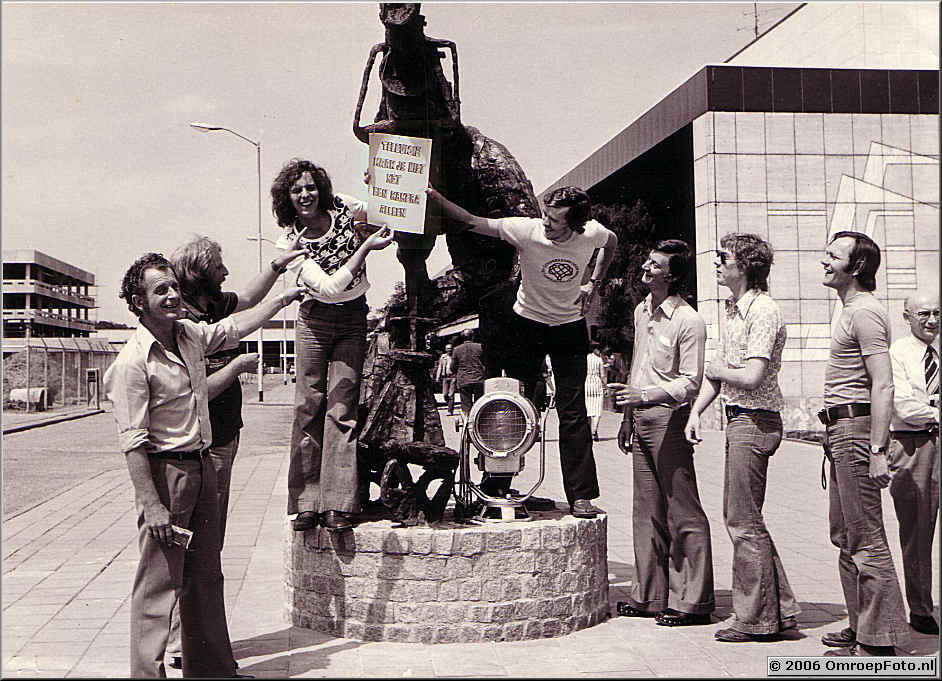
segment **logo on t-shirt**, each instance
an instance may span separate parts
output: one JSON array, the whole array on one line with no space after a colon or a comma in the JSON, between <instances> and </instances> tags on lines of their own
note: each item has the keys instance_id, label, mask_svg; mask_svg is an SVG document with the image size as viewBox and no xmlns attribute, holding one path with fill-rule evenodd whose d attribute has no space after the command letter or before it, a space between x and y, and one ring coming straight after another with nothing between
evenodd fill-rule
<instances>
[{"instance_id":1,"label":"logo on t-shirt","mask_svg":"<svg viewBox=\"0 0 942 681\"><path fill-rule=\"evenodd\" d=\"M544 276L548 279L555 282L564 282L572 280L579 273L579 268L576 263L570 260L561 258L556 258L545 263L541 270Z\"/></svg>"}]
</instances>

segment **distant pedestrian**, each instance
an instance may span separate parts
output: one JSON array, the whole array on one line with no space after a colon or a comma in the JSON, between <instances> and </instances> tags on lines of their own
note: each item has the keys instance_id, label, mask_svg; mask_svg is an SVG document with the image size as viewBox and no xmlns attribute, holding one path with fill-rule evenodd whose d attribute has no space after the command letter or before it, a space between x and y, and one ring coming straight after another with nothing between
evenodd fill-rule
<instances>
[{"instance_id":1,"label":"distant pedestrian","mask_svg":"<svg viewBox=\"0 0 942 681\"><path fill-rule=\"evenodd\" d=\"M441 383L443 398L448 407L448 414L453 415L455 387L455 380L453 364L453 345L449 343L440 357L436 366L435 381Z\"/></svg>"},{"instance_id":2,"label":"distant pedestrian","mask_svg":"<svg viewBox=\"0 0 942 681\"><path fill-rule=\"evenodd\" d=\"M769 462L781 443L783 432L781 413L785 403L777 380L786 338L786 327L780 308L768 293L768 277L774 257L771 246L755 234L733 233L722 237L715 261L717 282L731 291L725 305L725 322L714 360L706 366L704 380L685 427L686 438L694 445L700 441L700 416L719 394L727 415L723 515L733 547L732 580L733 617L728 626L715 632L715 639L726 642L772 641L783 630L795 628L799 607L762 514Z\"/></svg>"},{"instance_id":3,"label":"distant pedestrian","mask_svg":"<svg viewBox=\"0 0 942 681\"><path fill-rule=\"evenodd\" d=\"M662 626L706 625L715 606L711 540L708 520L698 494L692 446L683 435L692 400L697 396L703 376L706 329L703 319L680 295L691 265L690 250L684 241L669 239L658 243L642 266L642 281L651 292L634 310L635 341L629 384L614 383L616 406L626 409L617 440L622 451L633 455L633 530L635 577L628 599L616 605L619 616L652 617Z\"/></svg>"},{"instance_id":4,"label":"distant pedestrian","mask_svg":"<svg viewBox=\"0 0 942 681\"><path fill-rule=\"evenodd\" d=\"M468 419L471 407L475 401L483 395L483 383L486 376L482 358L483 350L481 344L473 340L474 332L470 329L466 329L461 332L462 343L455 348L453 352L452 363L456 386L460 396L460 406L465 422Z\"/></svg>"},{"instance_id":5,"label":"distant pedestrian","mask_svg":"<svg viewBox=\"0 0 942 681\"><path fill-rule=\"evenodd\" d=\"M587 372L585 384L585 394L586 412L589 419L593 440L599 441L598 429L601 417L602 406L606 382L606 371L598 344L592 343L590 352L587 356Z\"/></svg>"},{"instance_id":6,"label":"distant pedestrian","mask_svg":"<svg viewBox=\"0 0 942 681\"><path fill-rule=\"evenodd\" d=\"M850 655L895 655L895 646L903 646L908 639L901 589L887 542L882 513L880 490L889 484L890 476L886 453L894 398L893 378L889 350L889 323L886 310L873 294L881 258L879 247L865 234L843 230L832 237L823 257L824 286L835 290L844 307L833 330L824 383L824 407L818 416L825 425L825 450L831 462L829 481L829 517L831 542L839 549L838 569L849 619L849 628L823 635L822 643Z\"/></svg>"},{"instance_id":7,"label":"distant pedestrian","mask_svg":"<svg viewBox=\"0 0 942 681\"><path fill-rule=\"evenodd\" d=\"M544 360L534 391L533 398L534 405L541 414L547 409L552 407L555 394L555 385L550 360L547 355Z\"/></svg>"},{"instance_id":8,"label":"distant pedestrian","mask_svg":"<svg viewBox=\"0 0 942 681\"><path fill-rule=\"evenodd\" d=\"M894 342L890 349L894 381L894 414L891 424L891 440L888 457L889 468L892 474L890 490L899 524L899 536L902 549L905 587L910 614L909 623L918 632L934 636L939 634L938 622L934 619L932 579L933 540L939 508L939 343L940 305L938 292L923 292L910 295L905 302L904 317L910 328L911 334Z\"/></svg>"},{"instance_id":9,"label":"distant pedestrian","mask_svg":"<svg viewBox=\"0 0 942 681\"><path fill-rule=\"evenodd\" d=\"M206 357L220 350L237 347L239 341L300 295L301 289L293 287L269 301L210 325L186 320L179 285L169 261L159 254L149 253L136 260L124 276L120 294L141 323L106 372L104 382L119 430L119 440L134 488L140 558L132 590L130 610L130 677L166 677L164 659L170 628L171 609L178 592L183 635L182 666L184 677L232 677L236 670L227 627L220 562L219 507L216 490L216 472L207 454L213 439L208 403ZM175 526L193 531L188 550L175 542Z\"/></svg>"},{"instance_id":10,"label":"distant pedestrian","mask_svg":"<svg viewBox=\"0 0 942 681\"><path fill-rule=\"evenodd\" d=\"M296 357L297 367L294 422L292 427L288 474L288 514L297 514L291 523L294 531L305 531L321 525L330 532L348 531L354 527L350 517L359 511L359 503L356 457L358 432L356 427L362 369L367 349L367 291L370 286L365 265L369 252L389 246L393 236L387 228L367 236L357 229L366 218L366 202L333 192L328 172L308 160L292 159L284 165L271 186L272 210L283 233L276 246L288 252L299 245L307 256L288 265L308 290L299 308L296 324Z\"/></svg>"}]
</instances>

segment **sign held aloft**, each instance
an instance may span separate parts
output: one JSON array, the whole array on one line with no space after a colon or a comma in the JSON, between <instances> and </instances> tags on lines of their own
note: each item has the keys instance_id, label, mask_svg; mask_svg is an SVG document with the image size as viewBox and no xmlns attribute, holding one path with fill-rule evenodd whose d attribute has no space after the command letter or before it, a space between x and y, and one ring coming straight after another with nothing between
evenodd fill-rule
<instances>
[{"instance_id":1,"label":"sign held aloft","mask_svg":"<svg viewBox=\"0 0 942 681\"><path fill-rule=\"evenodd\" d=\"M432 139L380 133L369 133L371 183L369 187L368 222L375 225L387 226L396 231L418 234L425 234L426 190L428 186Z\"/></svg>"}]
</instances>

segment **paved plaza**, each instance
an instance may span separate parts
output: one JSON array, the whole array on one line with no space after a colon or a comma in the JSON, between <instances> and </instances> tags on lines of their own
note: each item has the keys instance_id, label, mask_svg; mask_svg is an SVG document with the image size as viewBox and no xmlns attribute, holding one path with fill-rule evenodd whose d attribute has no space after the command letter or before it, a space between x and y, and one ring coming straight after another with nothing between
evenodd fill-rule
<instances>
[{"instance_id":1,"label":"paved plaza","mask_svg":"<svg viewBox=\"0 0 942 681\"><path fill-rule=\"evenodd\" d=\"M227 537L222 558L230 633L241 672L260 677L694 677L766 677L766 656L822 654L821 634L848 626L837 574L837 552L828 540L827 493L820 487L821 447L785 441L770 465L765 516L802 609L798 629L780 642L735 644L714 642L713 635L731 611L731 545L722 522L723 433L709 433L695 453L700 492L712 531L717 607L712 625L671 629L643 620L616 617L564 637L520 642L429 645L354 641L289 626L282 617L283 540L290 531L285 514L292 385L267 392L265 405L246 403L243 416L246 424L234 470ZM75 468L75 485L2 520L2 671L3 677L124 677L128 672L129 595L138 555L132 487L116 445L114 468L87 479L82 475L81 452L63 452L63 463ZM630 460L619 451L614 438L621 415L605 412L596 451L602 495L597 504L608 512L608 555L612 606L625 594L633 576ZM555 414L551 414L547 451L547 476L538 495L564 500L558 462ZM897 571L901 570L897 525L889 494L884 492L884 516ZM45 430L70 428L72 421L3 436L5 451L16 451L18 440ZM913 633L913 647L918 654L937 654L938 639ZM106 435L117 443L111 414L90 415ZM452 418L442 417L450 446L458 445ZM938 562L933 569L935 588L939 588Z\"/></svg>"}]
</instances>

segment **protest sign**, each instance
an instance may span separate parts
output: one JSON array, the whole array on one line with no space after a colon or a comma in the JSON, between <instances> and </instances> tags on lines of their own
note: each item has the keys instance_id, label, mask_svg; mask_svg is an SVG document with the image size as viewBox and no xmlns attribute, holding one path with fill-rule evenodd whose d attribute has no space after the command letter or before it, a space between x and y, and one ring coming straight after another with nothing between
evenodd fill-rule
<instances>
[{"instance_id":1,"label":"protest sign","mask_svg":"<svg viewBox=\"0 0 942 681\"><path fill-rule=\"evenodd\" d=\"M426 189L429 179L429 162L431 158L432 139L411 137L382 133L369 133L371 183L369 189L368 222L375 225L387 226L397 231L419 234L425 234Z\"/></svg>"}]
</instances>

